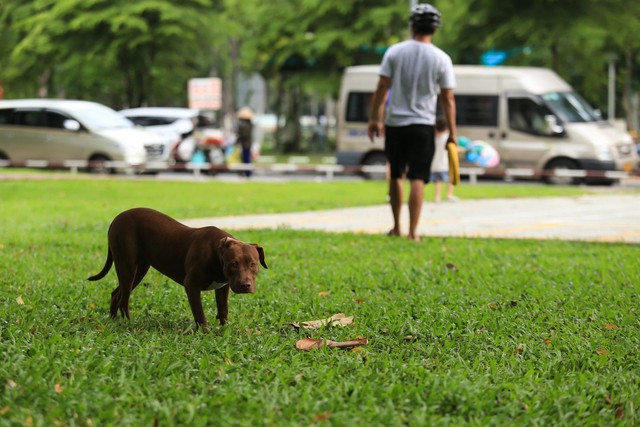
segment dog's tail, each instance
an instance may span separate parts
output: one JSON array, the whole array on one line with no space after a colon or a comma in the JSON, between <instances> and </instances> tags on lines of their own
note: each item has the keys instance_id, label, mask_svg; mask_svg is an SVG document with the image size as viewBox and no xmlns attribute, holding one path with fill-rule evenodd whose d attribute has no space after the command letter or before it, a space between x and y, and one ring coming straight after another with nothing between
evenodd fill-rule
<instances>
[{"instance_id":1,"label":"dog's tail","mask_svg":"<svg viewBox=\"0 0 640 427\"><path fill-rule=\"evenodd\" d=\"M113 263L113 258L110 249L108 249L107 258L104 266L102 270L97 274L88 278L89 281L95 281L103 278L109 271Z\"/></svg>"}]
</instances>

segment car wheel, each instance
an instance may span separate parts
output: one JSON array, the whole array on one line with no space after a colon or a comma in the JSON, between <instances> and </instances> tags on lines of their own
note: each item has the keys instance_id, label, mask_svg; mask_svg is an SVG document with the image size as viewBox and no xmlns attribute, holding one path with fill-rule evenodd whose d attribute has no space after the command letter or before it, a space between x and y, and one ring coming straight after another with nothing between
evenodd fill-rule
<instances>
[{"instance_id":1,"label":"car wheel","mask_svg":"<svg viewBox=\"0 0 640 427\"><path fill-rule=\"evenodd\" d=\"M566 170L579 170L580 168L576 162L570 159L560 158L551 161L544 167L545 171L549 172ZM552 174L544 178L545 182L552 185L576 185L581 183L582 179L577 177L563 176L559 176Z\"/></svg>"},{"instance_id":2,"label":"car wheel","mask_svg":"<svg viewBox=\"0 0 640 427\"><path fill-rule=\"evenodd\" d=\"M105 163L112 160L106 156L102 155L95 155L89 158L90 164L88 168L88 172L94 174L107 175L115 173L115 171L113 168L107 167Z\"/></svg>"},{"instance_id":3,"label":"car wheel","mask_svg":"<svg viewBox=\"0 0 640 427\"><path fill-rule=\"evenodd\" d=\"M387 166L387 159L384 153L376 152L378 153L373 153L367 156L363 162L363 166ZM372 172L364 171L363 175L366 179L385 180L387 175L386 172Z\"/></svg>"}]
</instances>

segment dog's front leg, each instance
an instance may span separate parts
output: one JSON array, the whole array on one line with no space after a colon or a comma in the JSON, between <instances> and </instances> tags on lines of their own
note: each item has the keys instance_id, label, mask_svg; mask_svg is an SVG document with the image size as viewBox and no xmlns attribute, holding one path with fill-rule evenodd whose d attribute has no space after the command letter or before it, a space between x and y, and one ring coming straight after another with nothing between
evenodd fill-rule
<instances>
[{"instance_id":1,"label":"dog's front leg","mask_svg":"<svg viewBox=\"0 0 640 427\"><path fill-rule=\"evenodd\" d=\"M201 291L196 288L192 288L186 285L185 288L192 313L197 326L201 326L206 329L207 325L207 321L203 310L201 298Z\"/></svg>"},{"instance_id":2,"label":"dog's front leg","mask_svg":"<svg viewBox=\"0 0 640 427\"><path fill-rule=\"evenodd\" d=\"M215 293L217 310L217 318L219 319L220 325L224 325L226 323L228 314L228 299L230 291L230 286L226 284L223 288L216 289Z\"/></svg>"}]
</instances>

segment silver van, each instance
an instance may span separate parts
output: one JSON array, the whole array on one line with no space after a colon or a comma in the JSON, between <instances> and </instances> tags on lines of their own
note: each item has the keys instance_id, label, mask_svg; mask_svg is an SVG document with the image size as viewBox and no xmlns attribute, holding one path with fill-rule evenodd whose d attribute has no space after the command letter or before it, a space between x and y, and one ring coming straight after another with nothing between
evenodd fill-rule
<instances>
[{"instance_id":1,"label":"silver van","mask_svg":"<svg viewBox=\"0 0 640 427\"><path fill-rule=\"evenodd\" d=\"M497 171L509 168L527 168L536 171L551 171L560 169L598 171L633 171L637 161L637 154L631 137L600 117L569 85L551 70L543 68L516 67L454 66L457 83L455 91L458 136L488 142L498 151L501 161ZM370 100L378 79L379 66L355 66L346 69L343 76L338 110L337 155L338 165L376 165L386 163L381 138L373 144L367 139L367 128ZM545 179L552 183L580 182L580 178L549 175ZM599 181L609 182L606 178Z\"/></svg>"},{"instance_id":2,"label":"silver van","mask_svg":"<svg viewBox=\"0 0 640 427\"><path fill-rule=\"evenodd\" d=\"M29 99L25 100L0 100L0 159L15 162L37 161L60 162L77 160L89 161L99 169L101 163L107 161L120 161L133 166L143 164L150 161L166 161L170 155L165 139L151 132L135 127L133 123L113 110L103 105L93 102L73 100Z\"/></svg>"}]
</instances>

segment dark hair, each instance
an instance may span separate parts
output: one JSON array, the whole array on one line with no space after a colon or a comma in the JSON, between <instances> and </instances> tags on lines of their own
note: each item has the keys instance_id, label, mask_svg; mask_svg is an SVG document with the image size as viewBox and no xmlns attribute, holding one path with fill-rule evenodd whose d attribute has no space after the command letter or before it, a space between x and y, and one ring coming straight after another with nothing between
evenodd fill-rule
<instances>
[{"instance_id":1,"label":"dark hair","mask_svg":"<svg viewBox=\"0 0 640 427\"><path fill-rule=\"evenodd\" d=\"M416 34L423 35L432 35L436 32L437 28L437 27L432 26L434 25L430 22L413 22L412 25L413 30Z\"/></svg>"},{"instance_id":2,"label":"dark hair","mask_svg":"<svg viewBox=\"0 0 640 427\"><path fill-rule=\"evenodd\" d=\"M447 129L447 122L444 116L439 116L437 117L436 118L435 127L436 131L441 132Z\"/></svg>"}]
</instances>

